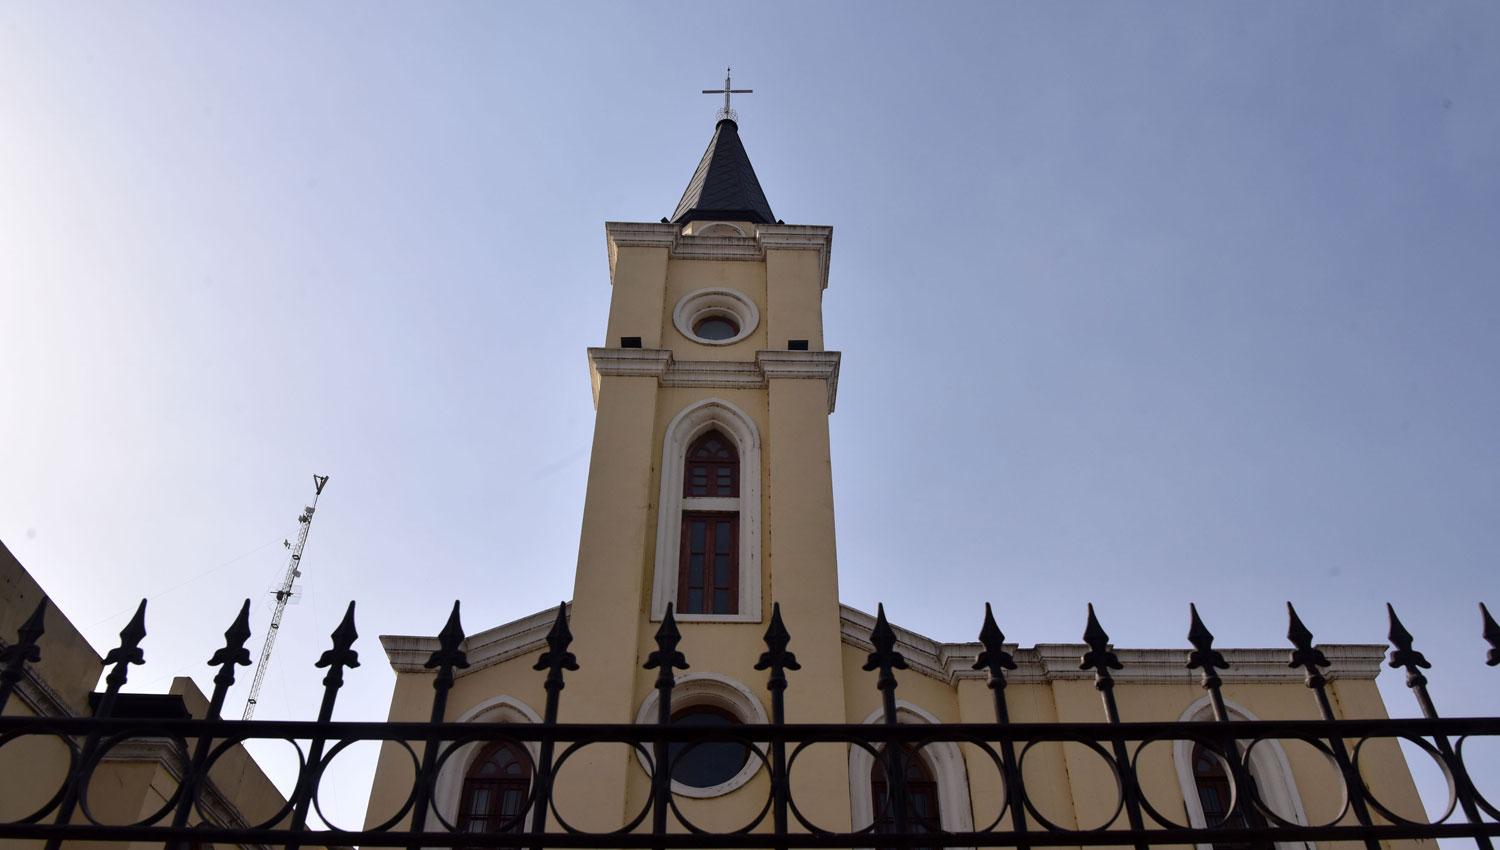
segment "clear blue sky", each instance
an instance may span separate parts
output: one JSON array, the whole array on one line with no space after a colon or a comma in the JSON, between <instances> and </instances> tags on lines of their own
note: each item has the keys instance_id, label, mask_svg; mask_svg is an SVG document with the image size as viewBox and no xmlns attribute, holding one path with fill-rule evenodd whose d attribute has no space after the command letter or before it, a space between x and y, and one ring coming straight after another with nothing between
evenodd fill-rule
<instances>
[{"instance_id":1,"label":"clear blue sky","mask_svg":"<svg viewBox=\"0 0 1500 850\"><path fill-rule=\"evenodd\" d=\"M1394 600L1431 660L1439 707L1451 713L1495 712L1500 672L1483 667L1475 600L1500 601L1500 6L1479 3L1205 4L624 4L6 5L0 23L0 535L100 649L108 648L136 598L153 596L141 688L161 689L172 674L210 675L201 662L246 595L265 600L315 471L333 475L308 546L305 602L290 613L259 716L312 717L320 677L311 667L347 599L358 598L363 667L349 678L340 717L382 718L392 679L374 635L436 631L455 596L473 632L570 597L592 422L584 347L601 343L609 293L603 220L656 220L671 211L711 132L715 100L699 94L735 65L744 140L775 212L789 222L835 226L826 341L845 354L832 436L842 597L863 610L884 599L895 622L945 640L971 639L985 598L1021 644L1076 640L1090 599L1118 644L1181 647L1191 599L1226 645L1282 646L1284 600L1293 599L1321 640L1382 642L1384 600ZM352 779L332 806L357 820L365 785ZM1415 710L1395 674L1384 689L1395 714Z\"/></svg>"}]
</instances>

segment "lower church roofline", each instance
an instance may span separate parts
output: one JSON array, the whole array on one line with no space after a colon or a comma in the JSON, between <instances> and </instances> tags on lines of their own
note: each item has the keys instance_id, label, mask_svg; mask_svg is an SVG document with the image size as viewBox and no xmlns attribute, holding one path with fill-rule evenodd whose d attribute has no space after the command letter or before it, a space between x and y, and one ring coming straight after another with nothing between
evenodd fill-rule
<instances>
[{"instance_id":1,"label":"lower church roofline","mask_svg":"<svg viewBox=\"0 0 1500 850\"><path fill-rule=\"evenodd\" d=\"M455 673L460 677L523 655L541 651L558 609L553 607L468 636L462 645L471 666ZM984 679L986 673L971 668L982 647L978 642L944 643L895 625L898 649L904 655L912 671L954 686L960 679ZM1019 667L1007 677L1012 684L1038 684L1069 680L1091 680L1094 673L1078 669L1079 659L1088 648L1083 643L1039 643L1029 648L1007 643ZM1197 685L1199 673L1186 667L1188 648L1134 648L1115 646L1124 668L1113 673L1115 681L1126 683L1177 684ZM1224 674L1226 685L1249 683L1302 683L1303 670L1289 667L1287 648L1226 648L1221 650L1231 666ZM1378 644L1318 644L1333 665L1324 674L1330 681L1339 679L1372 680L1380 673L1386 647ZM433 673L423 665L439 646L437 636L381 635L380 641L391 667L398 673ZM873 649L867 638L876 621L873 615L841 603L840 612L842 643L864 652ZM682 648L691 662L692 648L686 642ZM565 603L571 620L571 602Z\"/></svg>"}]
</instances>

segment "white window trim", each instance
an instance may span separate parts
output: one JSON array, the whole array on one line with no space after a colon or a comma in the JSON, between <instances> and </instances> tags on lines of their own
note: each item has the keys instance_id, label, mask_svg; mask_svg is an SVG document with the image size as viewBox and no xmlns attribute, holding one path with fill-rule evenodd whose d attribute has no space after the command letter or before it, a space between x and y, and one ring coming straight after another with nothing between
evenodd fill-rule
<instances>
[{"instance_id":1,"label":"white window trim","mask_svg":"<svg viewBox=\"0 0 1500 850\"><path fill-rule=\"evenodd\" d=\"M666 429L660 472L660 489L651 617L654 622L663 619L668 603L677 600L682 514L686 508L718 510L725 508L699 508L700 504L737 501L739 516L739 594L737 614L674 614L682 622L761 622L760 530L761 490L760 436L753 420L739 407L723 399L709 398L688 407L676 415ZM684 498L682 494L686 452L694 439L715 428L735 442L739 458L739 499Z\"/></svg>"},{"instance_id":2,"label":"white window trim","mask_svg":"<svg viewBox=\"0 0 1500 850\"><path fill-rule=\"evenodd\" d=\"M743 684L729 677L714 673L703 672L677 676L674 686L671 705L674 712L698 706L711 706L730 713L742 723L761 725L770 722L758 698ZM744 785L761 769L763 762L760 756L751 754L743 768L734 776L719 785L701 788L672 781L672 793L685 797L703 799L722 796ZM653 690L642 703L636 717L636 724L657 724L659 692ZM636 749L637 759L643 769L650 775L650 766L643 751ZM754 746L762 753L769 753L767 743L759 742Z\"/></svg>"},{"instance_id":3,"label":"white window trim","mask_svg":"<svg viewBox=\"0 0 1500 850\"><path fill-rule=\"evenodd\" d=\"M748 337L758 326L758 309L753 300L744 294L735 290L722 288L707 288L689 292L678 301L673 310L673 322L678 331L686 338L705 345L722 346L731 345ZM724 339L710 339L698 336L694 329L699 321L714 316L728 317L736 324L738 331L734 336Z\"/></svg>"},{"instance_id":4,"label":"white window trim","mask_svg":"<svg viewBox=\"0 0 1500 850\"><path fill-rule=\"evenodd\" d=\"M1280 743L1273 739L1261 739L1250 751L1250 769L1261 797L1276 812L1287 819L1304 826L1309 824L1286 754ZM1206 828L1207 824L1193 771L1192 758L1194 741L1176 740L1173 744L1173 759L1190 825L1196 828ZM1179 717L1179 722L1212 720L1210 696L1204 696L1193 702ZM1226 699L1224 704L1234 719L1250 721L1260 720L1251 711ZM1275 842L1277 850L1316 850L1315 842ZM1197 850L1212 850L1212 844L1196 844Z\"/></svg>"},{"instance_id":5,"label":"white window trim","mask_svg":"<svg viewBox=\"0 0 1500 850\"><path fill-rule=\"evenodd\" d=\"M444 761L434 786L433 806L451 824L457 824L464 780L473 761L488 742L469 743L460 747ZM467 710L455 721L461 723L541 723L541 718L526 702L514 697L502 695L484 701ZM518 742L527 748L533 765L539 762L539 744L535 742Z\"/></svg>"},{"instance_id":6,"label":"white window trim","mask_svg":"<svg viewBox=\"0 0 1500 850\"><path fill-rule=\"evenodd\" d=\"M938 786L939 823L946 832L972 832L974 827L969 785L963 754L956 742L942 741L923 746L918 752ZM872 798L870 777L874 763L874 755L863 747L851 746L849 757L849 781L852 825L855 830L866 828L874 822L874 802ZM903 723L940 724L936 716L914 704L897 699L897 719ZM866 725L883 722L883 710L878 709L862 720Z\"/></svg>"}]
</instances>

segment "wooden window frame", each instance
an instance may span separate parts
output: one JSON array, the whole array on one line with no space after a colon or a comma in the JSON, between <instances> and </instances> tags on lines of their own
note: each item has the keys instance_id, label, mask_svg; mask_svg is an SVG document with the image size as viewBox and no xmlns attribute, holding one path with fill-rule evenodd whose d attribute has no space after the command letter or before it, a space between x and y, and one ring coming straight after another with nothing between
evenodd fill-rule
<instances>
[{"instance_id":1,"label":"wooden window frame","mask_svg":"<svg viewBox=\"0 0 1500 850\"><path fill-rule=\"evenodd\" d=\"M914 831L926 831L936 833L942 831L940 789L933 772L916 750L910 747L902 746L901 751L903 766L908 774L905 785L907 800L907 824ZM873 818L872 833L879 834L892 831L894 827L894 811L882 811L882 807L889 809L889 787L885 774L885 757L883 753L876 756L872 765L869 778ZM918 796L924 798L930 804L930 813L919 816L911 804L911 799ZM921 775L915 778L911 776L913 769Z\"/></svg>"},{"instance_id":2,"label":"wooden window frame","mask_svg":"<svg viewBox=\"0 0 1500 850\"><path fill-rule=\"evenodd\" d=\"M1206 827L1243 825L1242 826L1263 827L1267 824L1245 794L1241 793L1237 811L1230 813L1211 812L1203 798L1204 793L1211 785L1213 791L1222 797L1226 807L1233 798L1233 787L1224 765L1217 754L1210 750L1205 754L1203 744L1195 743L1190 753L1190 767L1195 791L1198 795ZM1211 850L1269 850L1274 846L1268 842L1213 842ZM1209 765L1208 769L1200 771L1200 763Z\"/></svg>"},{"instance_id":3,"label":"wooden window frame","mask_svg":"<svg viewBox=\"0 0 1500 850\"><path fill-rule=\"evenodd\" d=\"M526 831L527 809L526 803L532 777L532 758L526 747L510 741L496 741L483 749L469 766L461 786L459 813L456 823L461 831L468 831L468 820L477 816L500 828L487 830L483 834L521 832ZM510 750L513 758L526 769L523 777L505 776L494 778L477 776L478 772L490 759L496 751L502 749ZM491 794L491 808L486 813L476 813L471 806L473 791L481 784L489 787ZM509 815L499 811L506 790L519 790L522 803L519 812Z\"/></svg>"},{"instance_id":4,"label":"wooden window frame","mask_svg":"<svg viewBox=\"0 0 1500 850\"><path fill-rule=\"evenodd\" d=\"M682 514L679 551L677 610L686 614L734 615L739 613L739 543L740 525L738 512L684 510ZM714 583L712 558L716 556L715 548L717 525L727 521L731 537L727 554L729 558L729 581L726 589L730 610L714 611L713 596L720 588ZM690 546L692 525L697 519L705 522L703 605L704 610L693 610L690 606Z\"/></svg>"},{"instance_id":5,"label":"wooden window frame","mask_svg":"<svg viewBox=\"0 0 1500 850\"><path fill-rule=\"evenodd\" d=\"M734 441L717 429L712 429L695 439L689 446L685 454L682 487L682 497L687 498L738 498L740 494L740 458ZM711 438L716 438L727 447L731 457L727 459L695 459L694 455L702 444ZM691 492L693 472L700 467L707 470L706 477L709 493L695 494ZM729 492L719 492L716 484L718 472L726 469L729 474Z\"/></svg>"}]
</instances>

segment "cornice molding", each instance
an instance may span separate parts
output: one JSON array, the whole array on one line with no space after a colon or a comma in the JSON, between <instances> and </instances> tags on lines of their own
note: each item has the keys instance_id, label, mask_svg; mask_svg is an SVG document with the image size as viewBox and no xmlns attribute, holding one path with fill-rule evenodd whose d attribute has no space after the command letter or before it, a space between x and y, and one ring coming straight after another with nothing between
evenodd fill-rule
<instances>
[{"instance_id":1,"label":"cornice molding","mask_svg":"<svg viewBox=\"0 0 1500 850\"><path fill-rule=\"evenodd\" d=\"M614 348L592 348L587 349L592 376L654 377L662 378L672 365L672 352L666 349Z\"/></svg>"},{"instance_id":2,"label":"cornice molding","mask_svg":"<svg viewBox=\"0 0 1500 850\"><path fill-rule=\"evenodd\" d=\"M546 635L555 621L557 608L549 608L523 618L468 636L461 646L467 657L470 667L454 671L455 676L460 678L513 658L544 649ZM399 673L433 673L424 665L431 655L440 648L436 636L381 635L379 639L392 668ZM567 612L571 618L571 603L567 603Z\"/></svg>"},{"instance_id":3,"label":"cornice molding","mask_svg":"<svg viewBox=\"0 0 1500 850\"><path fill-rule=\"evenodd\" d=\"M499 663L546 648L545 637L556 616L556 608L549 608L524 618L469 636L462 645L471 666L454 672L461 678ZM977 643L943 643L894 625L898 646L912 670L951 686L964 679L984 680L985 673L971 668L982 647ZM1080 644L1039 644L1029 649L1007 644L1019 667L1007 677L1013 684L1041 684L1071 680L1092 680L1093 672L1078 669L1079 659L1088 647ZM1186 668L1187 648L1114 648L1124 668L1113 673L1115 680L1124 683L1197 685L1200 673ZM1224 676L1227 684L1258 683L1303 684L1303 671L1287 666L1288 650L1267 648L1222 649L1231 666ZM1379 674L1386 647L1373 644L1319 644L1332 665L1324 674L1329 679L1373 680ZM381 635L380 640L392 668L399 673L433 673L423 665L440 644L435 636ZM876 621L872 615L846 605L840 605L842 642L867 653L873 649L867 638Z\"/></svg>"},{"instance_id":4,"label":"cornice molding","mask_svg":"<svg viewBox=\"0 0 1500 850\"><path fill-rule=\"evenodd\" d=\"M76 717L76 712L55 688L50 685L34 665L29 665L24 668L23 678L18 682L13 692L36 716L59 717ZM10 646L10 642L0 639L0 650Z\"/></svg>"},{"instance_id":5,"label":"cornice molding","mask_svg":"<svg viewBox=\"0 0 1500 850\"><path fill-rule=\"evenodd\" d=\"M157 764L178 784L182 781L187 753L179 750L169 738L146 737L124 740L111 747L99 757L101 762L141 762ZM229 828L246 829L249 825L237 807L210 776L203 778L203 783L200 787L203 797L199 800L219 824ZM246 756L254 764L254 760L246 752ZM267 845L249 845L257 848Z\"/></svg>"},{"instance_id":6,"label":"cornice molding","mask_svg":"<svg viewBox=\"0 0 1500 850\"><path fill-rule=\"evenodd\" d=\"M680 225L666 223L605 222L611 282L614 278L619 248L666 248L673 259L737 261L763 261L770 250L808 250L818 252L821 289L827 289L831 255L832 228L828 226L802 225L757 225L753 236L704 236L682 235Z\"/></svg>"},{"instance_id":7,"label":"cornice molding","mask_svg":"<svg viewBox=\"0 0 1500 850\"><path fill-rule=\"evenodd\" d=\"M985 672L971 669L982 647L979 643L942 643L894 625L899 647L912 670L951 685L962 679L985 679ZM1093 672L1078 669L1079 660L1088 647L1081 644L1039 644L1029 649L1007 644L1019 667L1008 675L1008 681L1018 684L1039 684L1067 680L1092 680ZM1188 649L1140 649L1114 648L1124 668L1113 672L1115 681L1154 684L1198 684L1200 673L1186 668ZM1227 683L1303 683L1303 670L1288 667L1288 649L1222 649L1231 667L1223 676ZM1345 644L1320 644L1320 648L1333 664L1324 674L1330 681L1338 679L1373 680L1379 673L1385 649L1382 645ZM873 649L867 638L876 621L872 615L845 605L840 605L842 642L867 652Z\"/></svg>"},{"instance_id":8,"label":"cornice molding","mask_svg":"<svg viewBox=\"0 0 1500 850\"><path fill-rule=\"evenodd\" d=\"M588 356L596 409L600 378L613 376L632 377L656 377L662 387L707 387L741 389L764 389L771 379L810 379L826 381L829 413L835 410L841 352L758 350L754 361L676 361L668 349L640 349L588 348Z\"/></svg>"}]
</instances>

